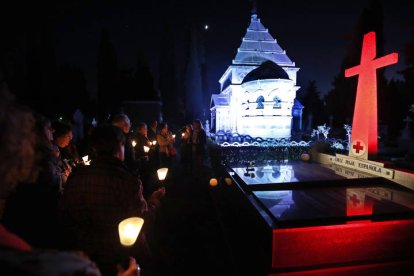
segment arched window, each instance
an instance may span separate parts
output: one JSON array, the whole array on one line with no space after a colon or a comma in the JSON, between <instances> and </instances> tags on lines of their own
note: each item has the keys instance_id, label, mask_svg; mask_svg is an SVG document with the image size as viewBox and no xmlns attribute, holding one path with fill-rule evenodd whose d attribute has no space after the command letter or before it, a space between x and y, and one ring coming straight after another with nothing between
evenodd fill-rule
<instances>
[{"instance_id":1,"label":"arched window","mask_svg":"<svg viewBox=\"0 0 414 276\"><path fill-rule=\"evenodd\" d=\"M276 109L280 109L282 106L281 102L282 104L282 102L280 98L278 97L274 97L273 102L274 100L274 103L273 108Z\"/></svg>"},{"instance_id":2,"label":"arched window","mask_svg":"<svg viewBox=\"0 0 414 276\"><path fill-rule=\"evenodd\" d=\"M265 100L263 96L259 96L256 101L257 105L256 109L264 109L264 105L263 103Z\"/></svg>"}]
</instances>

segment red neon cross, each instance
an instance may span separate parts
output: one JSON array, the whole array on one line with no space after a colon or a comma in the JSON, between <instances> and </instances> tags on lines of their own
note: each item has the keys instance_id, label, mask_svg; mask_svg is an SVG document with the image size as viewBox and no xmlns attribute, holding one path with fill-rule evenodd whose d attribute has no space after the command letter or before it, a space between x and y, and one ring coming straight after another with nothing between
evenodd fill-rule
<instances>
[{"instance_id":1,"label":"red neon cross","mask_svg":"<svg viewBox=\"0 0 414 276\"><path fill-rule=\"evenodd\" d=\"M354 193L350 198L350 199L355 207L356 206L360 203L360 201L356 196Z\"/></svg>"},{"instance_id":2,"label":"red neon cross","mask_svg":"<svg viewBox=\"0 0 414 276\"><path fill-rule=\"evenodd\" d=\"M377 112L377 80L376 69L387 66L398 62L398 53L393 53L382 57L376 58L376 37L374 31L364 35L360 65L345 70L345 77L351 77L357 75L359 75L353 119L351 141L362 140L368 147L368 153L372 155L376 155L378 151L378 147Z\"/></svg>"},{"instance_id":3,"label":"red neon cross","mask_svg":"<svg viewBox=\"0 0 414 276\"><path fill-rule=\"evenodd\" d=\"M357 154L358 154L361 149L362 151L364 147L361 145L360 146L360 141L358 141L356 145L353 145L353 149L355 149Z\"/></svg>"}]
</instances>

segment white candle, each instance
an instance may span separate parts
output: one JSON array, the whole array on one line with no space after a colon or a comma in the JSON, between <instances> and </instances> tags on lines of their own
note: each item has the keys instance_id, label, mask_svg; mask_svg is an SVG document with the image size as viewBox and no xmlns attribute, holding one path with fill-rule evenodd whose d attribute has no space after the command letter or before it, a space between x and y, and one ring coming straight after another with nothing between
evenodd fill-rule
<instances>
[{"instance_id":1,"label":"white candle","mask_svg":"<svg viewBox=\"0 0 414 276\"><path fill-rule=\"evenodd\" d=\"M165 180L168 170L168 168L161 168L157 170L158 179L161 181Z\"/></svg>"},{"instance_id":2,"label":"white candle","mask_svg":"<svg viewBox=\"0 0 414 276\"><path fill-rule=\"evenodd\" d=\"M121 244L125 246L132 246L135 242L140 232L143 225L144 221L142 218L138 217L131 217L120 222L118 228L120 240Z\"/></svg>"}]
</instances>

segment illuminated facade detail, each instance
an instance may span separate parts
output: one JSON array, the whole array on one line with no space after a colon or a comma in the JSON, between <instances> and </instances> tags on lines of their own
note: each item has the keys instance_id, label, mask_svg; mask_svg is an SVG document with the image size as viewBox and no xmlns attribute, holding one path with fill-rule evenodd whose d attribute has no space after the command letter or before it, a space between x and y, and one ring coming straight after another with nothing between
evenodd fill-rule
<instances>
[{"instance_id":1,"label":"illuminated facade detail","mask_svg":"<svg viewBox=\"0 0 414 276\"><path fill-rule=\"evenodd\" d=\"M368 155L372 156L376 156L378 152L377 105L377 82L376 69L393 64L398 63L398 53L393 53L376 59L376 36L374 31L364 35L360 65L345 70L345 77L351 77L359 74L354 112L350 148L349 154L350 156L368 159ZM366 150L366 145L368 145L368 150Z\"/></svg>"},{"instance_id":2,"label":"illuminated facade detail","mask_svg":"<svg viewBox=\"0 0 414 276\"><path fill-rule=\"evenodd\" d=\"M296 75L299 68L295 67L295 63L290 60L286 53L263 25L257 15L253 13L250 24L234 59L219 81L220 85L220 94L212 94L211 105L211 113L212 129L216 131L229 131L254 137L271 138L290 138L292 125L301 128L301 116L303 107L296 99L296 92L299 88L296 84ZM293 117L297 118L298 124L292 121Z\"/></svg>"}]
</instances>

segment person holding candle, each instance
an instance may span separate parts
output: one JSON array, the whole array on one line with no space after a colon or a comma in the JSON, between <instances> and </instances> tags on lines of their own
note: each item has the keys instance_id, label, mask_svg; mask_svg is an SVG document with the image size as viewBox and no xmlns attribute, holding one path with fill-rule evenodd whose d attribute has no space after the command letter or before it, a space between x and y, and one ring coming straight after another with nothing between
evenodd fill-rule
<instances>
[{"instance_id":1,"label":"person holding candle","mask_svg":"<svg viewBox=\"0 0 414 276\"><path fill-rule=\"evenodd\" d=\"M151 144L147 136L147 125L141 121L137 126L135 138L136 142L135 153L135 157L139 162L139 170L141 179L143 183L144 189L144 197L146 197L152 193L153 191L151 176L152 175L150 155L151 148Z\"/></svg>"},{"instance_id":2,"label":"person holding candle","mask_svg":"<svg viewBox=\"0 0 414 276\"><path fill-rule=\"evenodd\" d=\"M172 151L173 145L175 141L171 132L169 131L167 123L164 122L160 124L160 132L157 136L157 142L159 146L160 166L165 167L170 167L171 163L171 157L173 157Z\"/></svg>"},{"instance_id":3,"label":"person holding candle","mask_svg":"<svg viewBox=\"0 0 414 276\"><path fill-rule=\"evenodd\" d=\"M31 185L42 172L38 170L38 161L35 154L36 146L35 119L33 115L28 109L19 107L15 102L13 96L5 89L0 77L0 121L3 130L0 134L0 219L3 215L4 209L10 198L10 194L15 190L16 186L26 183L25 185ZM36 250L26 241L3 225L3 217L0 226L0 275L101 275L101 273L94 263L88 259L85 255L69 252L60 251ZM123 268L119 275L127 272ZM123 276L133 275L130 273Z\"/></svg>"},{"instance_id":4,"label":"person holding candle","mask_svg":"<svg viewBox=\"0 0 414 276\"><path fill-rule=\"evenodd\" d=\"M191 168L191 162L192 156L191 158L192 152L192 142L191 138L192 134L192 125L188 123L185 127L185 131L182 133L181 138L181 162L185 170L190 170Z\"/></svg>"},{"instance_id":5,"label":"person holding candle","mask_svg":"<svg viewBox=\"0 0 414 276\"><path fill-rule=\"evenodd\" d=\"M192 145L192 154L193 166L196 170L200 169L204 159L205 153L206 137L206 133L202 126L201 122L199 119L195 119L193 123L193 130L191 139Z\"/></svg>"},{"instance_id":6,"label":"person holding candle","mask_svg":"<svg viewBox=\"0 0 414 276\"><path fill-rule=\"evenodd\" d=\"M134 142L131 136L130 130L131 126L131 123L129 117L125 114L121 113L116 115L115 115L113 119L112 120L112 125L117 127L124 133L125 137L125 146L124 144L125 149L124 156L125 156L124 161L125 165L127 166L130 171L138 175L139 174L138 167L139 169L139 164L137 160L135 158L135 148L133 144Z\"/></svg>"},{"instance_id":7,"label":"person holding candle","mask_svg":"<svg viewBox=\"0 0 414 276\"><path fill-rule=\"evenodd\" d=\"M60 208L61 221L67 232L67 236L74 248L83 250L97 263L104 274L114 274L117 256L125 255L125 249L120 245L117 233L118 224L123 218L136 216L141 217L150 222L154 212L159 207L161 198L165 195L165 188L159 189L152 193L147 203L143 196L143 189L140 179L129 171L123 162L125 137L119 128L113 126L97 127L91 137L91 145L97 157L92 160L90 166L81 167L71 174L68 180L65 191L62 197ZM135 246L129 249L129 253L139 257L140 263L144 265L149 263L150 255L145 239L145 228Z\"/></svg>"}]
</instances>

